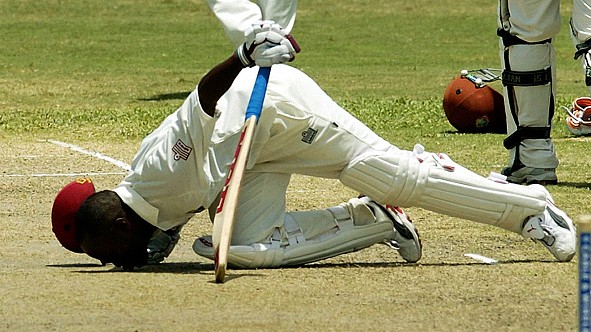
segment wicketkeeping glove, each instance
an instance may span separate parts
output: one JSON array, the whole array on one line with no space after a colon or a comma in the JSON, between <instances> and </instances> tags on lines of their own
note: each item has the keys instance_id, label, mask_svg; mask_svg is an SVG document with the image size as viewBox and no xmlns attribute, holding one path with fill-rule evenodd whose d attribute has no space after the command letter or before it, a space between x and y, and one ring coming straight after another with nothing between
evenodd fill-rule
<instances>
[{"instance_id":1,"label":"wicketkeeping glove","mask_svg":"<svg viewBox=\"0 0 591 332\"><path fill-rule=\"evenodd\" d=\"M245 67L253 67L255 64L261 67L269 67L274 64L285 63L294 59L296 54L300 52L300 47L292 36L288 34L277 24L272 21L258 21L253 25L252 29L247 36L247 41L236 49L237 56Z\"/></svg>"},{"instance_id":2,"label":"wicketkeeping glove","mask_svg":"<svg viewBox=\"0 0 591 332\"><path fill-rule=\"evenodd\" d=\"M149 241L147 249L148 255L148 264L156 264L161 262L167 257L168 257L178 242L180 238L180 232L183 226L178 226L167 231L157 230Z\"/></svg>"}]
</instances>

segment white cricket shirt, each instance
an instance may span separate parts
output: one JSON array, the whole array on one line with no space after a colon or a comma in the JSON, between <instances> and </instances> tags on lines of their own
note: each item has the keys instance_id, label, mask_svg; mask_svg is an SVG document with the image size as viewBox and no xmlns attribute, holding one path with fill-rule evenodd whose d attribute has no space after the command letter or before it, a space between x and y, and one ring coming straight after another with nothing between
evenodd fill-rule
<instances>
[{"instance_id":1,"label":"white cricket shirt","mask_svg":"<svg viewBox=\"0 0 591 332\"><path fill-rule=\"evenodd\" d=\"M221 190L234 155L241 130L245 120L245 112L258 68L258 67L243 69L229 90L217 103L215 119L207 115L200 106L196 89L189 95L181 107L166 118L160 126L144 139L131 165L131 171L114 191L120 196L122 200L144 219L156 227L165 230L185 223L201 209L209 207ZM268 131L275 116L273 94L269 92L265 100L264 114L259 121L257 132ZM272 76L277 76L283 70L291 67L275 65ZM269 83L269 90L282 83ZM253 151L261 148L260 144L256 144L259 148L253 147Z\"/></svg>"}]
</instances>

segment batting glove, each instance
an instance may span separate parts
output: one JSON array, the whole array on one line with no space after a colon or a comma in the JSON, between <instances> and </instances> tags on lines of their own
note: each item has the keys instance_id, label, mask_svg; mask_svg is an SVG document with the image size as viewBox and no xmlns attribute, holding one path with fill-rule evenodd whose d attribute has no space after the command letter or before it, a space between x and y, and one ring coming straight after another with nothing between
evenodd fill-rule
<instances>
[{"instance_id":1,"label":"batting glove","mask_svg":"<svg viewBox=\"0 0 591 332\"><path fill-rule=\"evenodd\" d=\"M300 52L300 47L292 36L284 32L281 26L271 21L259 21L253 25L250 31L247 35L247 41L236 49L237 56L245 67L253 67L255 64L261 67L269 67L275 64L285 63L294 59L296 54Z\"/></svg>"},{"instance_id":2,"label":"batting glove","mask_svg":"<svg viewBox=\"0 0 591 332\"><path fill-rule=\"evenodd\" d=\"M178 226L167 231L157 230L149 241L147 249L148 255L148 264L156 264L162 262L165 258L169 256L178 242L180 238L180 233L182 226Z\"/></svg>"}]
</instances>

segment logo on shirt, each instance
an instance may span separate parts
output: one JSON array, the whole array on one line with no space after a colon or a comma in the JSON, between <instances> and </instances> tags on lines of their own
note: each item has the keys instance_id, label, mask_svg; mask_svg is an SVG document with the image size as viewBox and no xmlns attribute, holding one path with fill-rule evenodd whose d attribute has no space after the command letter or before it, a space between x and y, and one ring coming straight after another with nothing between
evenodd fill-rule
<instances>
[{"instance_id":1,"label":"logo on shirt","mask_svg":"<svg viewBox=\"0 0 591 332\"><path fill-rule=\"evenodd\" d=\"M311 144L313 140L317 133L317 130L316 130L312 128L308 128L307 130L301 133L302 137L301 141L308 144Z\"/></svg>"},{"instance_id":2,"label":"logo on shirt","mask_svg":"<svg viewBox=\"0 0 591 332\"><path fill-rule=\"evenodd\" d=\"M192 152L193 148L185 144L182 140L178 139L174 146L172 147L172 151L174 154L174 160L181 160L179 159L187 160Z\"/></svg>"}]
</instances>

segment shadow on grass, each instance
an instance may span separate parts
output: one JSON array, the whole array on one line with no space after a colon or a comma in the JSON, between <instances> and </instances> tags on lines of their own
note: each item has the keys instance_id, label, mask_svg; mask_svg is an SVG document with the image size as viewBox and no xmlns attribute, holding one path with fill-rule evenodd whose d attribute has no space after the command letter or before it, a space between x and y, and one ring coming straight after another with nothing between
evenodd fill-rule
<instances>
[{"instance_id":1,"label":"shadow on grass","mask_svg":"<svg viewBox=\"0 0 591 332\"><path fill-rule=\"evenodd\" d=\"M138 100L143 101L154 101L175 100L183 100L193 91L186 91L188 92L184 92L168 93L155 95L150 97L142 98L138 98Z\"/></svg>"},{"instance_id":2,"label":"shadow on grass","mask_svg":"<svg viewBox=\"0 0 591 332\"><path fill-rule=\"evenodd\" d=\"M79 269L72 272L76 273L87 274L118 273L150 274L157 273L180 274L194 274L211 275L211 283L216 283L215 281L214 264L204 264L196 262L173 262L171 263L162 263L153 265L149 265L129 271L114 266L110 264L107 268L100 264L63 264L47 265L47 267L62 268L73 268ZM226 273L225 282L243 277L260 277L265 275L258 273L253 273L254 270L247 270L233 269ZM81 270L78 268L88 268L90 269ZM244 273L240 273L240 271L245 271Z\"/></svg>"},{"instance_id":3,"label":"shadow on grass","mask_svg":"<svg viewBox=\"0 0 591 332\"><path fill-rule=\"evenodd\" d=\"M184 274L199 273L205 271L213 271L214 267L213 264L203 264L196 262L172 262L170 263L163 263L152 265L147 265L140 268L136 268L132 271L126 271L122 268L118 268L111 264L104 266L100 263L94 264L59 264L47 265L47 267L62 268L66 268L70 269L75 268L100 268L100 270L94 269L72 271L72 272L83 273L101 273L122 272L145 273L171 273Z\"/></svg>"},{"instance_id":4,"label":"shadow on grass","mask_svg":"<svg viewBox=\"0 0 591 332\"><path fill-rule=\"evenodd\" d=\"M462 132L455 130L446 130L442 132L448 134L467 135L478 135L489 134L506 135L506 133L492 132Z\"/></svg>"},{"instance_id":5,"label":"shadow on grass","mask_svg":"<svg viewBox=\"0 0 591 332\"><path fill-rule=\"evenodd\" d=\"M575 182L563 182L559 181L559 183L555 186L562 187L567 187L578 188L591 189L591 183Z\"/></svg>"},{"instance_id":6,"label":"shadow on grass","mask_svg":"<svg viewBox=\"0 0 591 332\"><path fill-rule=\"evenodd\" d=\"M378 268L401 267L407 268L412 267L446 267L465 266L488 265L524 264L539 263L550 263L554 264L558 262L551 260L506 260L504 261L499 261L494 264L489 264L475 261L473 262L452 262L430 263L418 263L396 262L380 262L366 263L362 262L358 263L321 263L313 264L297 267L298 268Z\"/></svg>"},{"instance_id":7,"label":"shadow on grass","mask_svg":"<svg viewBox=\"0 0 591 332\"><path fill-rule=\"evenodd\" d=\"M99 263L94 264L92 263L76 263L74 264L50 264L46 265L47 267L64 268L85 268L102 267L103 265Z\"/></svg>"},{"instance_id":8,"label":"shadow on grass","mask_svg":"<svg viewBox=\"0 0 591 332\"><path fill-rule=\"evenodd\" d=\"M197 262L174 262L170 263L162 263L154 265L149 265L129 271L110 265L109 270L100 264L61 264L47 265L47 267L62 268L90 268L86 270L77 270L71 272L86 274L115 273L158 273L181 274L195 274L210 275L212 280L208 283L216 284L215 280L214 265L210 263L204 264ZM546 264L556 264L556 261L550 260L506 260L504 261L499 261L495 264L488 264L480 262L459 262L423 263L391 262L368 262L346 263L317 263L276 268L267 268L263 270L270 272L274 270L285 269L311 269L376 268L416 268L439 267L464 267L473 266L496 265L543 263ZM226 272L225 282L244 277L262 277L266 274L254 272L261 270L249 269L231 268Z\"/></svg>"},{"instance_id":9,"label":"shadow on grass","mask_svg":"<svg viewBox=\"0 0 591 332\"><path fill-rule=\"evenodd\" d=\"M312 269L347 268L374 268L413 267L444 267L463 266L486 265L522 264L539 263L549 263L556 264L557 262L553 260L504 260L493 264L489 264L481 262L451 262L429 263L386 262L363 262L341 263L315 263L303 265L298 265L274 268L264 268L264 270L291 269ZM186 262L173 262L151 265L147 265L143 267L134 269L132 273L174 273L185 274L207 272L214 272L214 266L212 263ZM91 264L61 264L47 265L47 267L62 268L105 268L100 264ZM130 272L111 265L111 268L107 270L79 270L73 272L87 273ZM232 267L228 268L233 271L255 271L255 269L247 269Z\"/></svg>"}]
</instances>

